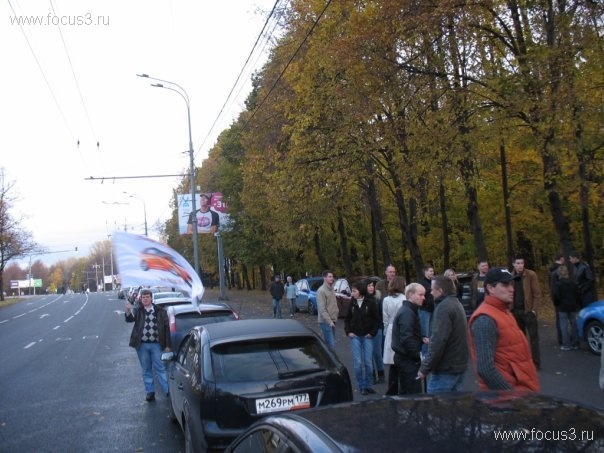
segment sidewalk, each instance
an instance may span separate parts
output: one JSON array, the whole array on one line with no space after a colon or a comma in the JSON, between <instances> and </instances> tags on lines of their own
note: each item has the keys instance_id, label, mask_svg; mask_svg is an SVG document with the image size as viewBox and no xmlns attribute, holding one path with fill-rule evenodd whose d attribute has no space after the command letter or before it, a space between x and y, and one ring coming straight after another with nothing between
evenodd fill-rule
<instances>
[{"instance_id":1,"label":"sidewalk","mask_svg":"<svg viewBox=\"0 0 604 453\"><path fill-rule=\"evenodd\" d=\"M541 383L541 393L577 402L604 410L604 391L600 390L598 383L600 357L589 353L584 343L579 351L560 352L553 323L545 315L539 322L540 345L542 366L539 375ZM228 303L238 312L243 319L254 318L272 318L272 301L268 291L227 290ZM344 333L342 318L337 322L336 337L336 351L340 359L348 369L353 382L355 400L374 398L384 394L385 384L374 385L377 396L361 396L355 388L354 375L349 342ZM294 317L321 336L316 317L300 311ZM471 364L466 374L464 384L464 391L478 391L476 375ZM202 300L207 302L219 300L219 288L207 289ZM282 312L285 318L289 312L286 304L282 302Z\"/></svg>"}]
</instances>

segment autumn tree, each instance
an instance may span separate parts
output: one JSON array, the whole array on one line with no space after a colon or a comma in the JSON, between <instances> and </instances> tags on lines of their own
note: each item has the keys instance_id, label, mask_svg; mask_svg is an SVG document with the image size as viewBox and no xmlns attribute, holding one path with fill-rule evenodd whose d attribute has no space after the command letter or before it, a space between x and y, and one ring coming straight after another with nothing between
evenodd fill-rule
<instances>
[{"instance_id":1,"label":"autumn tree","mask_svg":"<svg viewBox=\"0 0 604 453\"><path fill-rule=\"evenodd\" d=\"M21 258L37 250L38 246L33 240L30 232L21 227L22 219L14 217L13 211L13 204L15 199L13 194L15 183L6 180L4 169L0 167L0 288L4 288L4 271L5 267L10 260ZM4 291L0 291L0 300L4 301Z\"/></svg>"}]
</instances>

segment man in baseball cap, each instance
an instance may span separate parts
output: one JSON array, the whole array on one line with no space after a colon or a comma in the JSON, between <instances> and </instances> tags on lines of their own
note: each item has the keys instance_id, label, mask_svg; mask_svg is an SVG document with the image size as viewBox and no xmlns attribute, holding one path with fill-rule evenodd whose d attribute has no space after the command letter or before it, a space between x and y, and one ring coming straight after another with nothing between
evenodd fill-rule
<instances>
[{"instance_id":1,"label":"man in baseball cap","mask_svg":"<svg viewBox=\"0 0 604 453\"><path fill-rule=\"evenodd\" d=\"M510 311L514 302L514 282L518 277L513 275L510 271L502 267L496 267L489 270L485 279L485 289L486 295L484 301L473 314L469 321L469 331L471 354L478 377L480 388L484 390L520 390L539 391L539 380L536 368L533 362L528 342L524 333L520 330L514 317Z\"/></svg>"}]
</instances>

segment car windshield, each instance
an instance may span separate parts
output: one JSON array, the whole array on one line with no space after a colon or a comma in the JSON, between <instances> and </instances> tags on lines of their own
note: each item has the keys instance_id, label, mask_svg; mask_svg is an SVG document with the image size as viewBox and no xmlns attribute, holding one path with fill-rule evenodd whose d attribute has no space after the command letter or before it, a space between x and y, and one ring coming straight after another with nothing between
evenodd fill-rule
<instances>
[{"instance_id":1,"label":"car windshield","mask_svg":"<svg viewBox=\"0 0 604 453\"><path fill-rule=\"evenodd\" d=\"M215 346L212 350L212 356L213 366L216 382L250 382L268 380L276 380L293 376L318 372L333 366L330 358L317 339L310 337L297 337L248 342L227 343Z\"/></svg>"}]
</instances>

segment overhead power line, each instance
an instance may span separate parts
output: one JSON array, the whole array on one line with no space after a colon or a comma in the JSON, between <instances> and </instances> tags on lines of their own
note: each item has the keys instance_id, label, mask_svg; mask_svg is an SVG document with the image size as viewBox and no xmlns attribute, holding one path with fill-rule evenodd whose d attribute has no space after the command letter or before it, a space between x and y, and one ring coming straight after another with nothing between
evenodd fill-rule
<instances>
[{"instance_id":1,"label":"overhead power line","mask_svg":"<svg viewBox=\"0 0 604 453\"><path fill-rule=\"evenodd\" d=\"M18 21L18 25L22 33L42 76L58 110L73 141L75 141L73 133L65 115L52 88L43 68L35 52L21 23ZM17 17L17 14L10 0L7 0L10 7L15 17Z\"/></svg>"}]
</instances>

